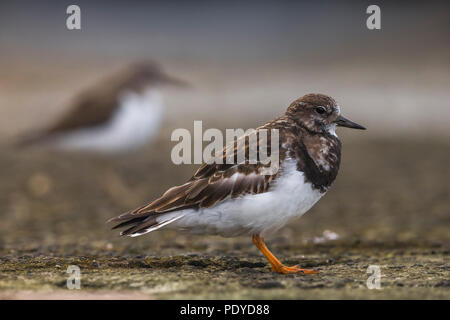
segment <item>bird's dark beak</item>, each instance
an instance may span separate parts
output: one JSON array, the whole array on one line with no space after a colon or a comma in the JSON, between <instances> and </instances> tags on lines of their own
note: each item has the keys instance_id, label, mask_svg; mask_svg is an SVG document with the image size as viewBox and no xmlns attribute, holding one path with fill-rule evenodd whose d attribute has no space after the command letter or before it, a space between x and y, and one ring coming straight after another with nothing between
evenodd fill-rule
<instances>
[{"instance_id":1,"label":"bird's dark beak","mask_svg":"<svg viewBox=\"0 0 450 320\"><path fill-rule=\"evenodd\" d=\"M337 125L338 126L350 128L364 130L366 130L366 128L342 116L339 116L335 122Z\"/></svg>"}]
</instances>

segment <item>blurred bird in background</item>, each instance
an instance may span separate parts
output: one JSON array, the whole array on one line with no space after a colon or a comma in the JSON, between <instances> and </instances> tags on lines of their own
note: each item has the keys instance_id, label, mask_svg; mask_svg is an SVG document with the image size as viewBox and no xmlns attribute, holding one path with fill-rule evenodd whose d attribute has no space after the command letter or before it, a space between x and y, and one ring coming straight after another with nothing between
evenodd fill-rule
<instances>
[{"instance_id":1,"label":"blurred bird in background","mask_svg":"<svg viewBox=\"0 0 450 320\"><path fill-rule=\"evenodd\" d=\"M118 173L111 162L108 156L121 154L138 149L151 141L158 133L162 123L164 110L161 88L167 86L178 88L188 87L187 83L169 76L154 62L137 62L108 77L74 97L67 113L47 128L27 134L18 141L18 146L26 146L35 145L70 152L82 152L101 156L88 159L95 162L98 169L98 185L113 199L121 199L119 204L131 204L139 198L136 193Z\"/></svg>"},{"instance_id":2,"label":"blurred bird in background","mask_svg":"<svg viewBox=\"0 0 450 320\"><path fill-rule=\"evenodd\" d=\"M81 93L74 99L69 111L49 127L26 135L20 139L18 145L23 146L34 144L44 145L67 151L81 151L110 153L127 151L138 148L149 142L157 134L162 122L163 114L163 100L159 88L165 86L186 87L186 83L165 74L158 65L153 62L136 63L113 75Z\"/></svg>"}]
</instances>

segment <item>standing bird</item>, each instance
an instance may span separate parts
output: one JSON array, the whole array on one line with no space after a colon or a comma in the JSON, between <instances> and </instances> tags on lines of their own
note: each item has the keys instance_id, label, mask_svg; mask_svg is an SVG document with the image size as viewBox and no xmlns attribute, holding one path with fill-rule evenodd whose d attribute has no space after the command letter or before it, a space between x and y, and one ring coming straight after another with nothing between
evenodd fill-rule
<instances>
[{"instance_id":1,"label":"standing bird","mask_svg":"<svg viewBox=\"0 0 450 320\"><path fill-rule=\"evenodd\" d=\"M262 171L267 165L260 162L252 164L248 161L238 164L215 163L202 165L187 183L171 188L160 197L149 204L109 220L118 223L114 228L127 227L120 235L137 236L165 227L188 229L195 233L204 234L215 234L226 236L251 235L254 243L270 262L273 271L284 274L297 273L318 273L316 270L303 269L298 266L289 267L284 265L269 251L264 242L263 236L276 231L292 220L301 216L311 208L327 191L337 176L341 154L341 144L335 132L337 126L359 129L365 128L341 116L339 107L333 98L322 94L308 94L291 103L284 115L271 121L256 129L256 131L277 129L279 133L279 170L271 175L263 175ZM234 148L235 158L238 151ZM246 142L245 149L250 146ZM261 146L260 140L256 143Z\"/></svg>"},{"instance_id":2,"label":"standing bird","mask_svg":"<svg viewBox=\"0 0 450 320\"><path fill-rule=\"evenodd\" d=\"M65 150L73 151L118 152L137 148L148 142L157 133L162 121L163 107L162 99L158 91L159 87L165 85L185 86L184 82L170 77L164 73L157 65L151 62L137 63L103 81L79 94L74 100L67 113L47 129L26 135L18 144L25 145L41 143Z\"/></svg>"}]
</instances>

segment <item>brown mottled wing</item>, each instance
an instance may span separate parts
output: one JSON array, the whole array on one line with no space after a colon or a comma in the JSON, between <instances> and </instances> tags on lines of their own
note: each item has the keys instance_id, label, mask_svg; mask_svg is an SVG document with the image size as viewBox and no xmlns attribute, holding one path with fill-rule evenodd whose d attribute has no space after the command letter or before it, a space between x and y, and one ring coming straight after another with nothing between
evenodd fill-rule
<instances>
[{"instance_id":1,"label":"brown mottled wing","mask_svg":"<svg viewBox=\"0 0 450 320\"><path fill-rule=\"evenodd\" d=\"M269 190L271 182L278 178L279 172L269 175L265 175L261 174L263 168L269 166L269 164L264 165L260 163L250 164L246 156L244 162L240 164L222 164L218 163L210 164L203 164L197 171L190 181L182 185L174 187L165 192L161 197L144 206L109 220L113 222L120 222L114 228L122 227L132 225L132 227L121 233L126 235L137 232L148 227L153 223L151 216L155 217L161 214L188 208L205 208L213 206L228 197L235 198L248 194L255 194L267 192ZM234 150L234 156L237 157L237 143L235 143ZM226 147L221 154L226 158ZM284 158L280 156L280 165ZM250 146L246 143L246 150ZM259 146L260 140L257 140Z\"/></svg>"}]
</instances>

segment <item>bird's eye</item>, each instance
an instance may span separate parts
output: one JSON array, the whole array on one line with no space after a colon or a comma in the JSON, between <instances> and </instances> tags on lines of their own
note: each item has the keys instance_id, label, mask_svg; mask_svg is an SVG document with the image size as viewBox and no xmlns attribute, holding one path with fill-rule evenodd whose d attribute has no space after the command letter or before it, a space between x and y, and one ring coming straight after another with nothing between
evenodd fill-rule
<instances>
[{"instance_id":1,"label":"bird's eye","mask_svg":"<svg viewBox=\"0 0 450 320\"><path fill-rule=\"evenodd\" d=\"M318 107L316 107L315 110L318 114L323 114L327 111L326 110L324 107L320 106Z\"/></svg>"}]
</instances>

